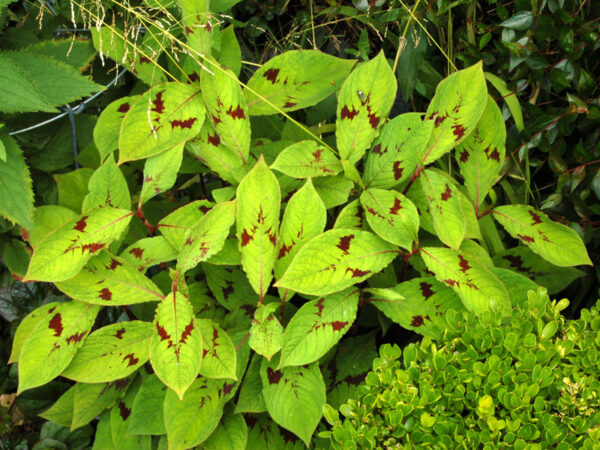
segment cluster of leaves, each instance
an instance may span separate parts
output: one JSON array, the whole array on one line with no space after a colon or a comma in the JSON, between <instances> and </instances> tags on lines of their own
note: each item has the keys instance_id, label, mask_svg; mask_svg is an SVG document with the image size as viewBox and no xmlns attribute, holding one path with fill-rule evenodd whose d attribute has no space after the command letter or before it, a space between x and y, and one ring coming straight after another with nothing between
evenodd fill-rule
<instances>
[{"instance_id":1,"label":"cluster of leaves","mask_svg":"<svg viewBox=\"0 0 600 450\"><path fill-rule=\"evenodd\" d=\"M385 344L360 390L360 395L340 407L341 419L337 410L328 406L323 410L333 429L320 434L331 439L331 448L392 448L398 446L428 446L450 448L497 448L502 445L517 449L532 448L596 448L600 443L600 402L597 395L600 374L597 363L599 347L600 315L597 306L583 311L580 320L566 320L559 312L569 305L566 299L550 302L546 292L541 289L536 292L530 291L525 302L514 310L511 318L488 313L479 315L450 312L445 315L447 329L442 342L427 339L402 349L395 345Z\"/></svg>"}]
</instances>

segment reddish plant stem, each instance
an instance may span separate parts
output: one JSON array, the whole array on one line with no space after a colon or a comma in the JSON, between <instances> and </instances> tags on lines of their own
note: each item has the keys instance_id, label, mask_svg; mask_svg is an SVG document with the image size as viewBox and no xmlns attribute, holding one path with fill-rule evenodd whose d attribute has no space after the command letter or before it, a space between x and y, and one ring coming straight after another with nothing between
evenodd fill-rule
<instances>
[{"instance_id":1,"label":"reddish plant stem","mask_svg":"<svg viewBox=\"0 0 600 450\"><path fill-rule=\"evenodd\" d=\"M141 203L138 206L137 212L134 214L142 220L144 225L148 230L151 235L154 235L156 230L156 226L152 225L144 216Z\"/></svg>"},{"instance_id":2,"label":"reddish plant stem","mask_svg":"<svg viewBox=\"0 0 600 450\"><path fill-rule=\"evenodd\" d=\"M412 185L420 175L422 169L419 165L411 177L408 183L404 189L402 193L403 195L407 195L406 194Z\"/></svg>"}]
</instances>

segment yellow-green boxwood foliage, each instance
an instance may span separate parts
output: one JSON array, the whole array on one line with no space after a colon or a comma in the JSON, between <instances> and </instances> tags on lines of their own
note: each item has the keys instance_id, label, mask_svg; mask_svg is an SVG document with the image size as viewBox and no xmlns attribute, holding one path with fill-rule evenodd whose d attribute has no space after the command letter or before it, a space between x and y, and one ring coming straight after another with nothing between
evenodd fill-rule
<instances>
[{"instance_id":1,"label":"yellow-green boxwood foliage","mask_svg":"<svg viewBox=\"0 0 600 450\"><path fill-rule=\"evenodd\" d=\"M566 300L550 302L546 292L541 289L537 293L529 290L527 303L514 311L511 318L502 318L486 313L480 315L448 313L446 317L448 325L443 346L427 338L416 344L411 344L402 351L398 346L386 344L382 346L358 398L350 400L337 411L326 404L325 416L333 428L320 436L331 438L332 448L490 448L541 449L600 448L600 302L590 310L583 310L579 320L566 320L559 312L569 304Z\"/></svg>"}]
</instances>

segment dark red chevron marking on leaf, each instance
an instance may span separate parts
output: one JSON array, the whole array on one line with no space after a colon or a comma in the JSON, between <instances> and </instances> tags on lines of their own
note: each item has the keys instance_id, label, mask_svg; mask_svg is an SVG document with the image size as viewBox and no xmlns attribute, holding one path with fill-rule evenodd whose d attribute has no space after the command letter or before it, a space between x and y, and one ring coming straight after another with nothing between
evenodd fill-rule
<instances>
[{"instance_id":1,"label":"dark red chevron marking on leaf","mask_svg":"<svg viewBox=\"0 0 600 450\"><path fill-rule=\"evenodd\" d=\"M466 274L466 273L471 267L468 262L462 255L458 255L459 257L460 263L459 261L460 271L462 272Z\"/></svg>"},{"instance_id":2,"label":"dark red chevron marking on leaf","mask_svg":"<svg viewBox=\"0 0 600 450\"><path fill-rule=\"evenodd\" d=\"M353 235L349 235L345 236L342 236L339 241L339 243L335 246L344 252L344 254L349 254L348 250L349 250L351 240L356 236Z\"/></svg>"},{"instance_id":3,"label":"dark red chevron marking on leaf","mask_svg":"<svg viewBox=\"0 0 600 450\"><path fill-rule=\"evenodd\" d=\"M381 142L373 147L372 152L373 153L381 156L382 155L387 152L387 146L382 152L381 148L382 148Z\"/></svg>"},{"instance_id":4,"label":"dark red chevron marking on leaf","mask_svg":"<svg viewBox=\"0 0 600 450\"><path fill-rule=\"evenodd\" d=\"M460 156L460 160L462 163L466 163L468 161L469 155L468 151L465 149L461 152Z\"/></svg>"},{"instance_id":5,"label":"dark red chevron marking on leaf","mask_svg":"<svg viewBox=\"0 0 600 450\"><path fill-rule=\"evenodd\" d=\"M451 189L447 183L445 186L445 190L441 195L441 199L444 201L446 201L452 197L452 194Z\"/></svg>"},{"instance_id":6,"label":"dark red chevron marking on leaf","mask_svg":"<svg viewBox=\"0 0 600 450\"><path fill-rule=\"evenodd\" d=\"M351 111L347 106L343 106L343 107L340 113L340 119L347 119L351 120L358 114L358 110L354 110L353 106Z\"/></svg>"},{"instance_id":7,"label":"dark red chevron marking on leaf","mask_svg":"<svg viewBox=\"0 0 600 450\"><path fill-rule=\"evenodd\" d=\"M156 326L158 334L161 340L162 341L169 340L169 344L168 347L172 347L172 343L170 339L171 338L164 327L163 327L157 322Z\"/></svg>"},{"instance_id":8,"label":"dark red chevron marking on leaf","mask_svg":"<svg viewBox=\"0 0 600 450\"><path fill-rule=\"evenodd\" d=\"M389 212L393 215L397 215L398 211L403 208L402 207L401 201L400 199L395 197L393 206L391 207Z\"/></svg>"},{"instance_id":9,"label":"dark red chevron marking on leaf","mask_svg":"<svg viewBox=\"0 0 600 450\"><path fill-rule=\"evenodd\" d=\"M365 208L367 211L369 213L374 216L378 217L382 219L385 219L384 216L383 216L375 210L374 209L367 206L365 206Z\"/></svg>"},{"instance_id":10,"label":"dark red chevron marking on leaf","mask_svg":"<svg viewBox=\"0 0 600 450\"><path fill-rule=\"evenodd\" d=\"M324 304L324 298L320 298L315 305L317 308L317 310L316 315L320 317L324 308L323 302Z\"/></svg>"},{"instance_id":11,"label":"dark red chevron marking on leaf","mask_svg":"<svg viewBox=\"0 0 600 450\"><path fill-rule=\"evenodd\" d=\"M87 334L85 333L87 332L83 331L79 333L76 333L68 337L66 341L67 343L68 344L80 342L82 338Z\"/></svg>"},{"instance_id":12,"label":"dark red chevron marking on leaf","mask_svg":"<svg viewBox=\"0 0 600 450\"><path fill-rule=\"evenodd\" d=\"M216 147L218 147L220 143L220 138L216 133L213 135L208 135L207 139L209 143Z\"/></svg>"},{"instance_id":13,"label":"dark red chevron marking on leaf","mask_svg":"<svg viewBox=\"0 0 600 450\"><path fill-rule=\"evenodd\" d=\"M272 230L272 228L268 228L270 229L267 232L267 234L269 238L269 240L273 245L275 248L277 245L277 239L276 234L271 232Z\"/></svg>"},{"instance_id":14,"label":"dark red chevron marking on leaf","mask_svg":"<svg viewBox=\"0 0 600 450\"><path fill-rule=\"evenodd\" d=\"M519 272L526 274L530 278L534 281L537 277L545 275L544 273L536 272L532 271L530 267L526 267L522 258L518 255L506 255L502 257L509 262L509 266Z\"/></svg>"},{"instance_id":15,"label":"dark red chevron marking on leaf","mask_svg":"<svg viewBox=\"0 0 600 450\"><path fill-rule=\"evenodd\" d=\"M114 259L111 259L111 262L109 266L106 266L107 269L113 271L115 271L117 267L122 266L122 263Z\"/></svg>"},{"instance_id":16,"label":"dark red chevron marking on leaf","mask_svg":"<svg viewBox=\"0 0 600 450\"><path fill-rule=\"evenodd\" d=\"M422 294L425 299L427 299L433 295L434 295L434 291L432 289L433 285L429 283L425 282L421 282L420 285L420 289Z\"/></svg>"},{"instance_id":17,"label":"dark red chevron marking on leaf","mask_svg":"<svg viewBox=\"0 0 600 450\"><path fill-rule=\"evenodd\" d=\"M283 375L283 373L282 372L278 370L274 370L269 367L268 369L267 367L267 374L268 380L270 384L278 384L281 379Z\"/></svg>"},{"instance_id":18,"label":"dark red chevron marking on leaf","mask_svg":"<svg viewBox=\"0 0 600 450\"><path fill-rule=\"evenodd\" d=\"M529 210L528 212L530 215L532 219L532 225L536 225L542 223L542 220L540 216L538 215L533 211Z\"/></svg>"},{"instance_id":19,"label":"dark red chevron marking on leaf","mask_svg":"<svg viewBox=\"0 0 600 450\"><path fill-rule=\"evenodd\" d=\"M211 208L207 206L203 205L199 207L198 206L198 210L205 214L209 211L211 210Z\"/></svg>"},{"instance_id":20,"label":"dark red chevron marking on leaf","mask_svg":"<svg viewBox=\"0 0 600 450\"><path fill-rule=\"evenodd\" d=\"M60 337L63 331L62 318L60 313L56 313L52 318L49 323L48 328L54 330L54 336L56 337Z\"/></svg>"},{"instance_id":21,"label":"dark red chevron marking on leaf","mask_svg":"<svg viewBox=\"0 0 600 450\"><path fill-rule=\"evenodd\" d=\"M241 246L243 247L247 245L253 238L253 235L250 235L246 229L244 229L241 236Z\"/></svg>"},{"instance_id":22,"label":"dark red chevron marking on leaf","mask_svg":"<svg viewBox=\"0 0 600 450\"><path fill-rule=\"evenodd\" d=\"M223 385L223 393L224 395L228 395L236 385L238 383L234 382L233 383L227 384L227 383Z\"/></svg>"},{"instance_id":23,"label":"dark red chevron marking on leaf","mask_svg":"<svg viewBox=\"0 0 600 450\"><path fill-rule=\"evenodd\" d=\"M119 107L117 110L117 112L121 113L125 113L128 112L130 108L130 104L127 102L126 102L119 106Z\"/></svg>"},{"instance_id":24,"label":"dark red chevron marking on leaf","mask_svg":"<svg viewBox=\"0 0 600 450\"><path fill-rule=\"evenodd\" d=\"M498 152L497 148L494 148L493 151L489 152L489 147L488 147L485 152L488 160L492 159L498 162L499 162L500 158L499 152Z\"/></svg>"},{"instance_id":25,"label":"dark red chevron marking on leaf","mask_svg":"<svg viewBox=\"0 0 600 450\"><path fill-rule=\"evenodd\" d=\"M517 237L521 239L526 242L532 243L536 241L535 240L533 237L525 235L519 234L517 234Z\"/></svg>"},{"instance_id":26,"label":"dark red chevron marking on leaf","mask_svg":"<svg viewBox=\"0 0 600 450\"><path fill-rule=\"evenodd\" d=\"M172 129L177 128L186 129L191 129L192 125L196 122L197 118L193 117L194 118L190 118L183 120L179 120L177 119L170 121L171 127Z\"/></svg>"},{"instance_id":27,"label":"dark red chevron marking on leaf","mask_svg":"<svg viewBox=\"0 0 600 450\"><path fill-rule=\"evenodd\" d=\"M433 119L435 116L434 123L434 127L438 127L447 119L448 115L449 114L442 115L438 115L437 111L436 113L435 111L430 117L430 119Z\"/></svg>"},{"instance_id":28,"label":"dark red chevron marking on leaf","mask_svg":"<svg viewBox=\"0 0 600 450\"><path fill-rule=\"evenodd\" d=\"M151 61L148 57L142 56L139 57L139 62L142 64L151 63Z\"/></svg>"},{"instance_id":29,"label":"dark red chevron marking on leaf","mask_svg":"<svg viewBox=\"0 0 600 450\"><path fill-rule=\"evenodd\" d=\"M152 106L151 111L155 112L158 114L162 114L165 109L164 101L162 97L165 90L158 92L154 100L152 100L153 108Z\"/></svg>"},{"instance_id":30,"label":"dark red chevron marking on leaf","mask_svg":"<svg viewBox=\"0 0 600 450\"><path fill-rule=\"evenodd\" d=\"M100 250L105 247L105 243L89 243L91 244L86 244L81 247L82 249L82 253L85 253L85 251L89 251L90 253L94 253Z\"/></svg>"},{"instance_id":31,"label":"dark red chevron marking on leaf","mask_svg":"<svg viewBox=\"0 0 600 450\"><path fill-rule=\"evenodd\" d=\"M84 216L78 221L77 221L73 229L78 231L83 232L85 229L87 225L86 219L87 221L88 216Z\"/></svg>"},{"instance_id":32,"label":"dark red chevron marking on leaf","mask_svg":"<svg viewBox=\"0 0 600 450\"><path fill-rule=\"evenodd\" d=\"M368 275L371 271L369 270L363 271L357 268L348 268L347 267L346 272L351 272L353 278L356 277L360 277Z\"/></svg>"},{"instance_id":33,"label":"dark red chevron marking on leaf","mask_svg":"<svg viewBox=\"0 0 600 450\"><path fill-rule=\"evenodd\" d=\"M234 291L234 285L232 281L228 280L227 279L226 284L227 286L224 288L222 290L224 297L226 300Z\"/></svg>"},{"instance_id":34,"label":"dark red chevron marking on leaf","mask_svg":"<svg viewBox=\"0 0 600 450\"><path fill-rule=\"evenodd\" d=\"M126 332L125 328L120 328L122 329L117 330L115 334L115 337L120 340L122 340L122 337L125 332Z\"/></svg>"},{"instance_id":35,"label":"dark red chevron marking on leaf","mask_svg":"<svg viewBox=\"0 0 600 450\"><path fill-rule=\"evenodd\" d=\"M257 218L257 222L260 224L264 224L265 222L265 218L262 206L261 204L259 207L259 212Z\"/></svg>"},{"instance_id":36,"label":"dark red chevron marking on leaf","mask_svg":"<svg viewBox=\"0 0 600 450\"><path fill-rule=\"evenodd\" d=\"M211 115L213 120L214 124L217 125L222 122L222 120L218 114L216 115Z\"/></svg>"},{"instance_id":37,"label":"dark red chevron marking on leaf","mask_svg":"<svg viewBox=\"0 0 600 450\"><path fill-rule=\"evenodd\" d=\"M139 361L139 359L134 357L136 356L132 353L129 354L127 354L123 359L124 363L126 360L128 363L127 365L128 367L136 365Z\"/></svg>"},{"instance_id":38,"label":"dark red chevron marking on leaf","mask_svg":"<svg viewBox=\"0 0 600 450\"><path fill-rule=\"evenodd\" d=\"M226 113L234 119L243 119L246 117L243 110L239 104L235 110L232 109L232 106L230 106Z\"/></svg>"},{"instance_id":39,"label":"dark red chevron marking on leaf","mask_svg":"<svg viewBox=\"0 0 600 450\"><path fill-rule=\"evenodd\" d=\"M380 118L375 115L371 110L370 106L367 106L367 113L369 121L370 126L374 129L376 129L379 124L380 120Z\"/></svg>"},{"instance_id":40,"label":"dark red chevron marking on leaf","mask_svg":"<svg viewBox=\"0 0 600 450\"><path fill-rule=\"evenodd\" d=\"M185 246L189 246L193 244L194 240L189 237L188 237L184 243Z\"/></svg>"},{"instance_id":41,"label":"dark red chevron marking on leaf","mask_svg":"<svg viewBox=\"0 0 600 450\"><path fill-rule=\"evenodd\" d=\"M341 331L344 327L348 325L348 322L346 321L335 321L330 323L334 331Z\"/></svg>"},{"instance_id":42,"label":"dark red chevron marking on leaf","mask_svg":"<svg viewBox=\"0 0 600 450\"><path fill-rule=\"evenodd\" d=\"M297 103L291 102L287 101L289 102L287 102L282 106L285 108L291 108L297 105Z\"/></svg>"},{"instance_id":43,"label":"dark red chevron marking on leaf","mask_svg":"<svg viewBox=\"0 0 600 450\"><path fill-rule=\"evenodd\" d=\"M423 316L419 315L415 315L417 316L413 316L410 325L414 327L419 327L423 325L424 324L424 320Z\"/></svg>"},{"instance_id":44,"label":"dark red chevron marking on leaf","mask_svg":"<svg viewBox=\"0 0 600 450\"><path fill-rule=\"evenodd\" d=\"M103 288L99 293L99 298L104 299L102 300L110 301L112 298L112 292L107 288Z\"/></svg>"},{"instance_id":45,"label":"dark red chevron marking on leaf","mask_svg":"<svg viewBox=\"0 0 600 450\"><path fill-rule=\"evenodd\" d=\"M277 83L277 78L280 71L280 69L274 68L270 68L262 75L273 84Z\"/></svg>"},{"instance_id":46,"label":"dark red chevron marking on leaf","mask_svg":"<svg viewBox=\"0 0 600 450\"><path fill-rule=\"evenodd\" d=\"M199 76L196 72L193 72L188 75L189 84L190 83L194 82L198 82L200 81L200 77Z\"/></svg>"},{"instance_id":47,"label":"dark red chevron marking on leaf","mask_svg":"<svg viewBox=\"0 0 600 450\"><path fill-rule=\"evenodd\" d=\"M395 161L392 168L394 173L394 178L395 180L399 180L402 176L404 168L400 167L401 163L401 161Z\"/></svg>"},{"instance_id":48,"label":"dark red chevron marking on leaf","mask_svg":"<svg viewBox=\"0 0 600 450\"><path fill-rule=\"evenodd\" d=\"M193 34L193 30L188 26L186 26L185 29L185 33L186 37L190 35L188 34Z\"/></svg>"},{"instance_id":49,"label":"dark red chevron marking on leaf","mask_svg":"<svg viewBox=\"0 0 600 450\"><path fill-rule=\"evenodd\" d=\"M321 162L322 160L321 156L323 151L322 149L316 149L312 154L315 159L316 162Z\"/></svg>"},{"instance_id":50,"label":"dark red chevron marking on leaf","mask_svg":"<svg viewBox=\"0 0 600 450\"><path fill-rule=\"evenodd\" d=\"M294 242L293 242L288 246L284 244L280 249L278 255L278 259L280 259L284 257L292 248L294 244Z\"/></svg>"},{"instance_id":51,"label":"dark red chevron marking on leaf","mask_svg":"<svg viewBox=\"0 0 600 450\"><path fill-rule=\"evenodd\" d=\"M132 248L129 252L129 254L131 254L138 259L142 259L143 253L144 253L144 249L140 248Z\"/></svg>"},{"instance_id":52,"label":"dark red chevron marking on leaf","mask_svg":"<svg viewBox=\"0 0 600 450\"><path fill-rule=\"evenodd\" d=\"M126 406L123 402L119 402L119 411L120 415L124 422L125 422L131 413L131 409Z\"/></svg>"},{"instance_id":53,"label":"dark red chevron marking on leaf","mask_svg":"<svg viewBox=\"0 0 600 450\"><path fill-rule=\"evenodd\" d=\"M452 125L453 133L456 137L456 141L460 140L464 135L466 131L466 129L460 124Z\"/></svg>"},{"instance_id":54,"label":"dark red chevron marking on leaf","mask_svg":"<svg viewBox=\"0 0 600 450\"><path fill-rule=\"evenodd\" d=\"M446 279L446 280L442 281L450 286L455 286L453 285L459 286L459 282L455 280L450 279Z\"/></svg>"},{"instance_id":55,"label":"dark red chevron marking on leaf","mask_svg":"<svg viewBox=\"0 0 600 450\"><path fill-rule=\"evenodd\" d=\"M185 343L187 339L191 334L194 328L193 319L191 319L188 325L187 325L182 333L180 341L180 343Z\"/></svg>"}]
</instances>

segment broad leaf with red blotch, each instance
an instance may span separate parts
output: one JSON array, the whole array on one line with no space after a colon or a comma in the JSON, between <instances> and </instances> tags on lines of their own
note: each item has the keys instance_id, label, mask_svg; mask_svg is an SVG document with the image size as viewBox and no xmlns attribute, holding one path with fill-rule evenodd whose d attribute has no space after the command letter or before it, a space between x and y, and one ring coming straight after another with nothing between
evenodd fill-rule
<instances>
[{"instance_id":1,"label":"broad leaf with red blotch","mask_svg":"<svg viewBox=\"0 0 600 450\"><path fill-rule=\"evenodd\" d=\"M77 351L82 345L91 328L100 309L98 305L91 305L74 301L70 301L65 303L55 304L49 309L44 308L44 312L24 341L18 357L19 367L19 381L18 392L46 384L60 374L69 364Z\"/></svg>"},{"instance_id":2,"label":"broad leaf with red blotch","mask_svg":"<svg viewBox=\"0 0 600 450\"><path fill-rule=\"evenodd\" d=\"M119 256L133 266L140 272L144 272L148 267L176 259L178 254L177 250L171 245L164 236L153 236L155 237L143 238L134 242L122 251Z\"/></svg>"},{"instance_id":3,"label":"broad leaf with red blotch","mask_svg":"<svg viewBox=\"0 0 600 450\"><path fill-rule=\"evenodd\" d=\"M104 251L97 256L91 259L85 267L74 277L68 280L54 283L57 288L74 299L88 303L109 306L127 305L151 301L159 301L165 298L160 289L134 266L122 258L112 255L108 252Z\"/></svg>"},{"instance_id":4,"label":"broad leaf with red blotch","mask_svg":"<svg viewBox=\"0 0 600 450\"><path fill-rule=\"evenodd\" d=\"M16 330L13 338L11 354L7 363L10 364L18 361L21 350L23 345L32 331L38 324L41 321L46 318L49 310L54 308L59 304L55 302L51 302L36 308L23 318Z\"/></svg>"},{"instance_id":5,"label":"broad leaf with red blotch","mask_svg":"<svg viewBox=\"0 0 600 450\"><path fill-rule=\"evenodd\" d=\"M133 215L129 210L105 207L87 212L74 218L48 234L34 247L28 270L24 278L25 281L51 281L55 282L67 280L77 275L86 263L101 250L105 249L126 230Z\"/></svg>"},{"instance_id":6,"label":"broad leaf with red blotch","mask_svg":"<svg viewBox=\"0 0 600 450\"><path fill-rule=\"evenodd\" d=\"M135 321L121 322L100 328L89 335L70 363L60 375L73 380L86 383L97 383L108 382L123 378L134 372L149 359L149 343L153 328L151 322Z\"/></svg>"},{"instance_id":7,"label":"broad leaf with red blotch","mask_svg":"<svg viewBox=\"0 0 600 450\"><path fill-rule=\"evenodd\" d=\"M121 124L126 113L130 110L132 105L140 98L140 94L135 96L123 97L116 100L106 106L98 118L93 133L94 142L99 153L102 161L110 154L114 151L118 149L119 135Z\"/></svg>"},{"instance_id":8,"label":"broad leaf with red blotch","mask_svg":"<svg viewBox=\"0 0 600 450\"><path fill-rule=\"evenodd\" d=\"M451 309L458 311L466 310L460 298L451 288L432 277L421 277L412 279L387 289L369 289L369 299L371 303L387 316L391 320L405 328L412 330L425 336L429 336L433 338L441 338L445 330L445 312Z\"/></svg>"},{"instance_id":9,"label":"broad leaf with red blotch","mask_svg":"<svg viewBox=\"0 0 600 450\"><path fill-rule=\"evenodd\" d=\"M241 182L237 190L237 235L242 256L242 266L255 292L263 298L270 285L273 276L272 272L275 265L279 224L280 202L280 188L277 179L266 164L262 155L254 167Z\"/></svg>"},{"instance_id":10,"label":"broad leaf with red blotch","mask_svg":"<svg viewBox=\"0 0 600 450\"><path fill-rule=\"evenodd\" d=\"M191 53L195 60L197 57L200 62L202 60L196 56L196 53L206 56L210 56L213 42L211 17L208 0L178 0L178 5L181 11L181 26Z\"/></svg>"},{"instance_id":11,"label":"broad leaf with red blotch","mask_svg":"<svg viewBox=\"0 0 600 450\"><path fill-rule=\"evenodd\" d=\"M309 364L316 361L320 358L341 339L355 321L358 307L359 291L353 287L343 291L305 303L294 315L286 327L283 337L283 342L279 367L294 366Z\"/></svg>"},{"instance_id":12,"label":"broad leaf with red blotch","mask_svg":"<svg viewBox=\"0 0 600 450\"><path fill-rule=\"evenodd\" d=\"M294 178L305 178L323 176L332 176L337 174L342 171L342 167L341 163L333 153L325 147L321 146L315 141L306 140L295 143L285 148L277 157L271 168Z\"/></svg>"},{"instance_id":13,"label":"broad leaf with red blotch","mask_svg":"<svg viewBox=\"0 0 600 450\"><path fill-rule=\"evenodd\" d=\"M397 247L387 242L370 232L353 229L333 229L325 232L309 240L298 252L283 275L275 285L277 287L290 289L300 293L312 295L325 295L337 292L363 281L389 265L398 253Z\"/></svg>"},{"instance_id":14,"label":"broad leaf with red blotch","mask_svg":"<svg viewBox=\"0 0 600 450\"><path fill-rule=\"evenodd\" d=\"M119 164L130 161L148 158L163 152L194 137L201 130L205 115L205 109L198 86L172 82L154 86L146 92L134 103L126 114L122 122L119 137Z\"/></svg>"},{"instance_id":15,"label":"broad leaf with red blotch","mask_svg":"<svg viewBox=\"0 0 600 450\"><path fill-rule=\"evenodd\" d=\"M132 422L132 415L131 417L132 408L136 395L139 390L141 382L140 378L136 378L132 383L124 397L117 402L110 412L111 430L112 441L115 448L127 450L142 449L150 449L152 443L150 435L129 435L128 430L129 426Z\"/></svg>"},{"instance_id":16,"label":"broad leaf with red blotch","mask_svg":"<svg viewBox=\"0 0 600 450\"><path fill-rule=\"evenodd\" d=\"M182 162L183 156L184 144L177 144L171 148L157 155L151 157L146 160L143 173L143 184L138 205L139 207L155 196L171 188L175 183Z\"/></svg>"},{"instance_id":17,"label":"broad leaf with red blotch","mask_svg":"<svg viewBox=\"0 0 600 450\"><path fill-rule=\"evenodd\" d=\"M157 225L157 229L165 238L171 246L180 251L185 242L187 230L203 217L215 204L207 200L196 200L185 205L173 211L161 219Z\"/></svg>"},{"instance_id":18,"label":"broad leaf with red blotch","mask_svg":"<svg viewBox=\"0 0 600 450\"><path fill-rule=\"evenodd\" d=\"M527 205L507 205L494 208L492 212L493 216L506 230L512 236L519 239L533 251L549 262L557 266L562 267L581 265L592 265L585 246L576 231L562 224L550 220L547 215Z\"/></svg>"},{"instance_id":19,"label":"broad leaf with red blotch","mask_svg":"<svg viewBox=\"0 0 600 450\"><path fill-rule=\"evenodd\" d=\"M338 90L356 62L357 61L337 58L315 50L293 50L274 57L261 66L248 81L245 95L250 115L267 115L279 113L278 111L260 99L254 92L265 98L276 107L285 112L289 112L308 107L316 104Z\"/></svg>"},{"instance_id":20,"label":"broad leaf with red blotch","mask_svg":"<svg viewBox=\"0 0 600 450\"><path fill-rule=\"evenodd\" d=\"M481 62L468 68L453 73L439 83L434 96L429 105L425 116L426 120L433 122L433 130L428 143L420 154L421 164L426 165L435 161L465 140L475 128L485 110L487 102L487 89Z\"/></svg>"},{"instance_id":21,"label":"broad leaf with red blotch","mask_svg":"<svg viewBox=\"0 0 600 450\"><path fill-rule=\"evenodd\" d=\"M429 270L434 273L437 280L452 288L459 296L468 310L477 313L490 310L494 310L501 314L510 314L511 304L508 291L504 285L490 269L472 256L460 251L447 248L425 247L420 249L420 254Z\"/></svg>"},{"instance_id":22,"label":"broad leaf with red blotch","mask_svg":"<svg viewBox=\"0 0 600 450\"><path fill-rule=\"evenodd\" d=\"M337 146L342 159L355 163L362 157L365 151L378 134L380 129L387 117L396 96L397 84L393 72L382 51L375 58L358 66L344 82L338 100L336 128Z\"/></svg>"},{"instance_id":23,"label":"broad leaf with red blotch","mask_svg":"<svg viewBox=\"0 0 600 450\"><path fill-rule=\"evenodd\" d=\"M176 290L170 294L158 305L153 323L154 328L150 342L150 361L156 375L170 388L182 399L186 391L196 378L199 372L202 358L203 340L195 318L192 306L186 296L181 292Z\"/></svg>"},{"instance_id":24,"label":"broad leaf with red blotch","mask_svg":"<svg viewBox=\"0 0 600 450\"><path fill-rule=\"evenodd\" d=\"M203 338L203 349L202 362L200 370L200 375L207 378L230 379L237 380L236 373L236 350L232 340L228 333L212 320L206 319L197 319L198 326Z\"/></svg>"},{"instance_id":25,"label":"broad leaf with red blotch","mask_svg":"<svg viewBox=\"0 0 600 450\"><path fill-rule=\"evenodd\" d=\"M434 124L430 121L422 121L420 113L407 113L396 117L384 125L380 134L374 142L367 156L363 177L366 187L389 188L394 187L406 180L413 174L418 162L418 156L429 140Z\"/></svg>"},{"instance_id":26,"label":"broad leaf with red blotch","mask_svg":"<svg viewBox=\"0 0 600 450\"><path fill-rule=\"evenodd\" d=\"M261 305L256 309L250 332L249 341L249 345L255 352L269 360L281 349L283 338L283 327L275 315L276 311L280 306L278 302L272 302L265 305Z\"/></svg>"},{"instance_id":27,"label":"broad leaf with red blotch","mask_svg":"<svg viewBox=\"0 0 600 450\"><path fill-rule=\"evenodd\" d=\"M202 268L206 276L207 283L214 297L220 305L229 310L236 310L244 307L251 318L250 305L255 305L259 298L254 291L247 278L245 273L238 267L217 266L207 264Z\"/></svg>"},{"instance_id":28,"label":"broad leaf with red blotch","mask_svg":"<svg viewBox=\"0 0 600 450\"><path fill-rule=\"evenodd\" d=\"M88 193L83 200L82 208L82 212L90 211L100 207L112 207L126 209L131 209L131 198L127 182L119 167L115 163L112 155L98 168L93 173L88 182Z\"/></svg>"},{"instance_id":29,"label":"broad leaf with red blotch","mask_svg":"<svg viewBox=\"0 0 600 450\"><path fill-rule=\"evenodd\" d=\"M478 208L485 199L491 187L496 181L505 157L506 130L500 109L492 98L488 96L485 110L475 129L456 149L455 156L461 173L464 178L464 184L471 199Z\"/></svg>"},{"instance_id":30,"label":"broad leaf with red blotch","mask_svg":"<svg viewBox=\"0 0 600 450\"><path fill-rule=\"evenodd\" d=\"M248 160L251 134L249 115L244 96L236 76L230 70L215 63L215 66L211 66L211 72L204 70L201 74L201 80L202 94L206 105L208 116L212 121L213 127L225 146L234 152L244 164Z\"/></svg>"}]
</instances>

